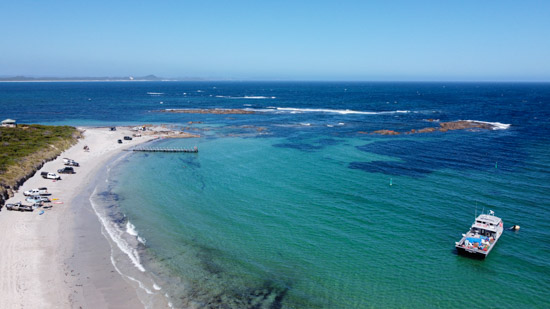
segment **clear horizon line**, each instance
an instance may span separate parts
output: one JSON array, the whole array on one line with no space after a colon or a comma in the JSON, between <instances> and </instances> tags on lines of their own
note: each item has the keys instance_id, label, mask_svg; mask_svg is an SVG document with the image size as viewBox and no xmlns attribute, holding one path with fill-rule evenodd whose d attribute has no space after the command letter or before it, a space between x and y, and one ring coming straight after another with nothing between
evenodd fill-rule
<instances>
[{"instance_id":1,"label":"clear horizon line","mask_svg":"<svg viewBox=\"0 0 550 309\"><path fill-rule=\"evenodd\" d=\"M356 82L373 83L382 82L405 83L550 83L550 80L499 80L483 79L475 80L453 79L427 79L423 80L409 79L282 79L278 78L268 79L240 78L212 78L190 77L159 77L152 74L134 77L130 75L126 76L113 77L105 76L81 76L69 77L47 76L43 77L19 75L11 76L0 76L0 82L133 82L142 82L146 81L155 82L231 82L349 82L351 83Z\"/></svg>"}]
</instances>

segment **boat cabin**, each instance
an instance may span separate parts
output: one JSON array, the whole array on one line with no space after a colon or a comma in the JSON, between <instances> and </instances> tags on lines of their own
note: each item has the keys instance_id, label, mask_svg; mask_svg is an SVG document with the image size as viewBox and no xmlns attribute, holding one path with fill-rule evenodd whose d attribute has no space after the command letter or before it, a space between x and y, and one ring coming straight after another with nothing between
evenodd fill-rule
<instances>
[{"instance_id":1,"label":"boat cabin","mask_svg":"<svg viewBox=\"0 0 550 309\"><path fill-rule=\"evenodd\" d=\"M472 226L470 231L471 233L489 237L493 236L494 237L497 232L497 228L502 226L502 220L499 218L492 215L482 214L476 218L475 222Z\"/></svg>"}]
</instances>

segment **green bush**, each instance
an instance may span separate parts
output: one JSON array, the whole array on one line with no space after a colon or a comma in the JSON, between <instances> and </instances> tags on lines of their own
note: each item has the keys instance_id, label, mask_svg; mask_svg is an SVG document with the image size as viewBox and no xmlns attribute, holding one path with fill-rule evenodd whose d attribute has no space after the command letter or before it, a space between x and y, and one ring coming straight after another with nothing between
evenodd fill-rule
<instances>
[{"instance_id":1,"label":"green bush","mask_svg":"<svg viewBox=\"0 0 550 309\"><path fill-rule=\"evenodd\" d=\"M10 171L15 169L29 172L43 161L55 157L75 143L80 134L76 128L68 126L23 125L19 125L15 128L0 127L0 182L4 185L11 185L15 179L13 178L21 177L20 172L12 173Z\"/></svg>"}]
</instances>

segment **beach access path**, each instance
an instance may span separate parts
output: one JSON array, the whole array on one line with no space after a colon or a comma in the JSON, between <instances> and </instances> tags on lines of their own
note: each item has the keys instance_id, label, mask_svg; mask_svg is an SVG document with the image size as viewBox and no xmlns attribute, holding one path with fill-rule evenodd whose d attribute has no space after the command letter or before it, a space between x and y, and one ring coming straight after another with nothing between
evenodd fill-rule
<instances>
[{"instance_id":1,"label":"beach access path","mask_svg":"<svg viewBox=\"0 0 550 309\"><path fill-rule=\"evenodd\" d=\"M39 208L32 212L7 211L5 207L0 210L0 308L139 308L144 306L140 301L134 287L115 271L110 259L111 250L108 240L101 234L101 225L97 219L92 216L88 201L79 201L82 197L80 193L87 187L97 172L115 156L125 149L155 139L155 135L146 135L118 144L117 140L133 134L130 128L119 127L115 132L107 128L80 128L84 131L84 138L53 161L48 162L32 177L25 182L7 203L25 202L24 191L40 187L47 187L54 206L39 214L43 208ZM62 180L58 181L43 179L39 173L43 171L54 172L63 167L64 157L70 158L81 164L75 168L76 174L67 175L61 174ZM79 212L86 212L90 219L85 227L75 224L75 216L80 216ZM78 264L70 261L94 253L94 258L80 258L81 263L94 263L78 269ZM83 249L78 238L90 245ZM90 151L84 151L85 144L89 147Z\"/></svg>"}]
</instances>

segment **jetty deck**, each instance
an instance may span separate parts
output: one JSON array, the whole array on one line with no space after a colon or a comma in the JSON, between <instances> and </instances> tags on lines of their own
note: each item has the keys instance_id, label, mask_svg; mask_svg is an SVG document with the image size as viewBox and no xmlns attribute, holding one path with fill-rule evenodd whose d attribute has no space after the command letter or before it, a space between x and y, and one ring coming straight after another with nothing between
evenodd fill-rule
<instances>
[{"instance_id":1,"label":"jetty deck","mask_svg":"<svg viewBox=\"0 0 550 309\"><path fill-rule=\"evenodd\" d=\"M198 149L197 147L191 148L169 148L149 147L135 147L137 148L127 149L127 151L142 152L153 152L184 153L198 153Z\"/></svg>"}]
</instances>

